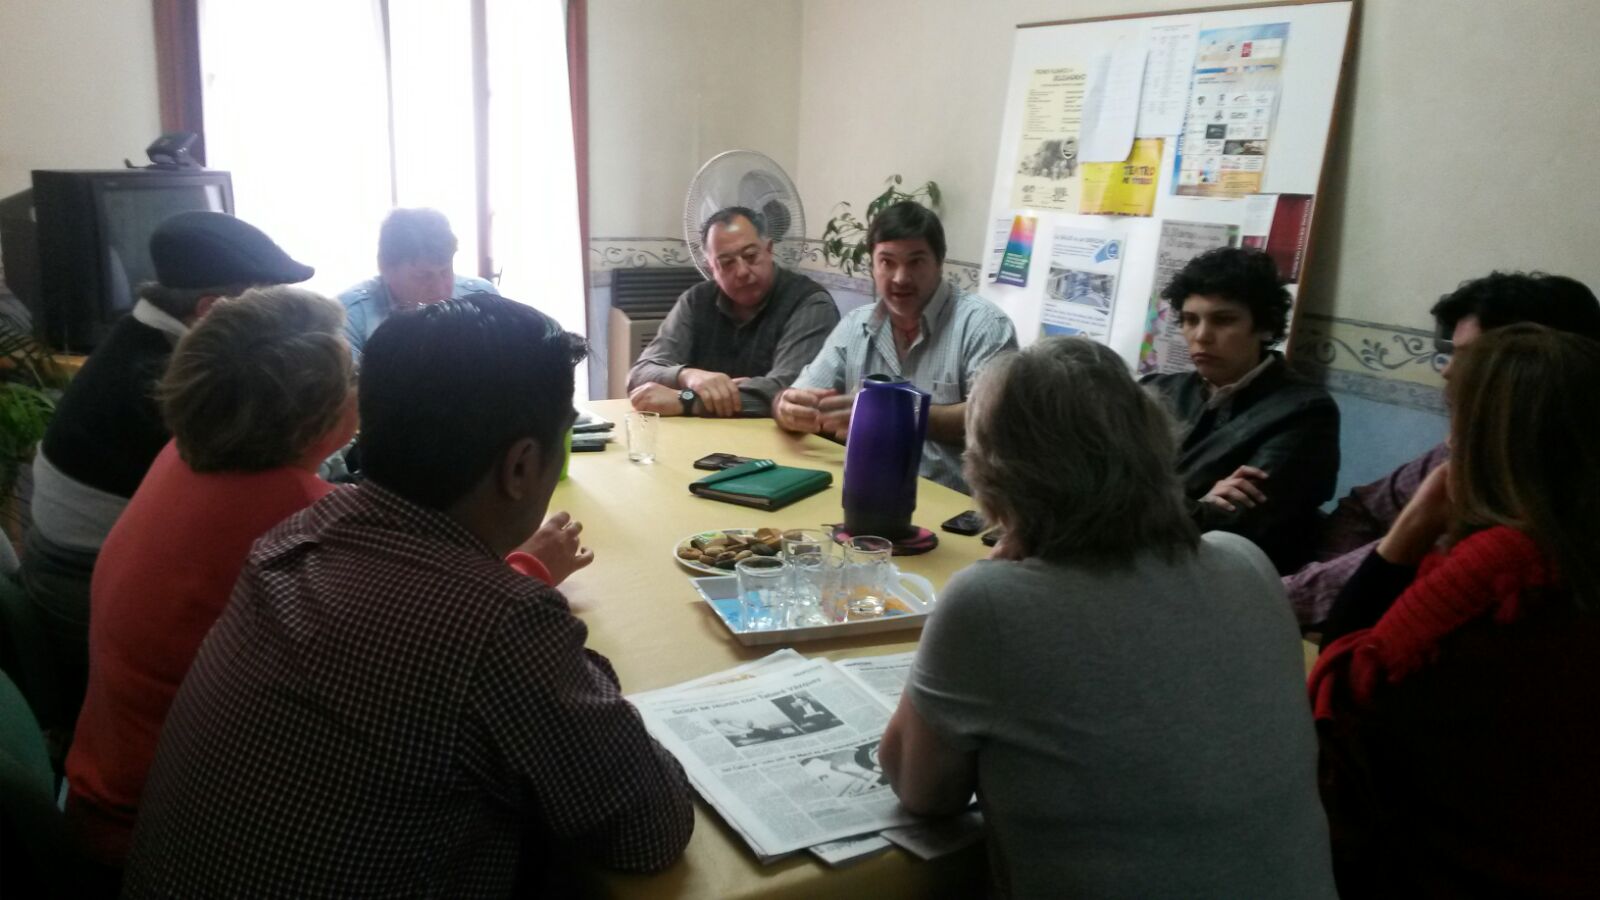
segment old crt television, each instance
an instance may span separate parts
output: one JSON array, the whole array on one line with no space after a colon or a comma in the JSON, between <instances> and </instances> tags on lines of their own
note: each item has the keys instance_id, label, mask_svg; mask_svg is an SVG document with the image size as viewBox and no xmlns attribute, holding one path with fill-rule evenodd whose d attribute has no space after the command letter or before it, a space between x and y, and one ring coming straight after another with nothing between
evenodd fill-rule
<instances>
[{"instance_id":1,"label":"old crt television","mask_svg":"<svg viewBox=\"0 0 1600 900\"><path fill-rule=\"evenodd\" d=\"M5 246L7 283L33 314L35 333L57 351L88 352L103 340L112 325L134 305L140 285L156 278L148 247L152 232L166 217L189 210L209 210L233 214L232 180L228 171L128 169L104 171L35 170L32 174L32 222L20 221L16 213L4 216L6 234L0 235L0 246ZM26 252L30 237L36 242L36 256ZM13 240L22 245L22 253L9 253ZM37 230L31 235L14 233L31 225ZM36 259L35 272L25 271ZM19 263L24 272L11 271Z\"/></svg>"}]
</instances>

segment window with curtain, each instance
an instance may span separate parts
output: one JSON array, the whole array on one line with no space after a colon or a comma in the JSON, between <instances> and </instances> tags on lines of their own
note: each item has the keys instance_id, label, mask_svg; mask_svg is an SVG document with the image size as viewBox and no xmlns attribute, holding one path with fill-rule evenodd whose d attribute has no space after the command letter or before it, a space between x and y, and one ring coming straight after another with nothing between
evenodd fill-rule
<instances>
[{"instance_id":1,"label":"window with curtain","mask_svg":"<svg viewBox=\"0 0 1600 900\"><path fill-rule=\"evenodd\" d=\"M460 241L456 271L496 279L503 294L537 307L580 335L587 331L571 95L569 91L565 2L559 0L330 0L199 0L198 37L208 166L233 172L236 211L318 271L310 286L331 296L376 273L377 226L393 206L427 206L445 213ZM580 366L578 397L587 396L586 373ZM484 86L483 120L478 117L479 82Z\"/></svg>"}]
</instances>

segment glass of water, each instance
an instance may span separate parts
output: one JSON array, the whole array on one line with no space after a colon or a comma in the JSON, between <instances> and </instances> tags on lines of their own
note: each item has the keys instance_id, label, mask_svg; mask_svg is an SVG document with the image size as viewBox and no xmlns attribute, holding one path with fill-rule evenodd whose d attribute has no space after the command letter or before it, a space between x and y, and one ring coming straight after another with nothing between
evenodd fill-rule
<instances>
[{"instance_id":1,"label":"glass of water","mask_svg":"<svg viewBox=\"0 0 1600 900\"><path fill-rule=\"evenodd\" d=\"M783 556L792 562L796 557L813 554L825 556L829 555L834 542L827 534L817 530L793 529L782 532L780 538Z\"/></svg>"},{"instance_id":2,"label":"glass of water","mask_svg":"<svg viewBox=\"0 0 1600 900\"><path fill-rule=\"evenodd\" d=\"M790 623L792 627L814 627L845 620L845 605L843 597L843 574L845 562L842 558L824 553L812 552L797 555L791 558L791 596Z\"/></svg>"},{"instance_id":3,"label":"glass of water","mask_svg":"<svg viewBox=\"0 0 1600 900\"><path fill-rule=\"evenodd\" d=\"M776 557L752 556L737 562L735 566L743 624L746 631L772 630L787 627L790 592L790 566L785 560Z\"/></svg>"},{"instance_id":4,"label":"glass of water","mask_svg":"<svg viewBox=\"0 0 1600 900\"><path fill-rule=\"evenodd\" d=\"M657 438L659 428L660 414L655 412L630 411L626 414L624 424L630 461L648 464L655 462Z\"/></svg>"},{"instance_id":5,"label":"glass of water","mask_svg":"<svg viewBox=\"0 0 1600 900\"><path fill-rule=\"evenodd\" d=\"M893 579L894 569L892 558L893 543L886 538L875 536L859 536L852 538L845 550L846 559L845 578L846 607L849 620L880 618L885 612L890 583Z\"/></svg>"}]
</instances>

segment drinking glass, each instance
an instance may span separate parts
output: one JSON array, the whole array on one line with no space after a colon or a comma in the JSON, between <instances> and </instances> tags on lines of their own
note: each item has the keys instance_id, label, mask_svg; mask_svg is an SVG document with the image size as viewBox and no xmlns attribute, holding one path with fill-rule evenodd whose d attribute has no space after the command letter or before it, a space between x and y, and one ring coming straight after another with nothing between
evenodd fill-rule
<instances>
[{"instance_id":1,"label":"drinking glass","mask_svg":"<svg viewBox=\"0 0 1600 900\"><path fill-rule=\"evenodd\" d=\"M788 620L789 585L790 567L788 563L777 557L752 556L737 562L735 566L740 600L742 620L746 631L769 630L786 627Z\"/></svg>"},{"instance_id":2,"label":"drinking glass","mask_svg":"<svg viewBox=\"0 0 1600 900\"><path fill-rule=\"evenodd\" d=\"M791 592L790 623L791 627L815 627L845 620L845 603L843 597L843 583L844 559L820 552L798 554L791 559Z\"/></svg>"},{"instance_id":3,"label":"drinking glass","mask_svg":"<svg viewBox=\"0 0 1600 900\"><path fill-rule=\"evenodd\" d=\"M829 555L833 542L831 538L821 531L801 529L793 529L781 532L780 540L783 556L791 561L796 557L810 554Z\"/></svg>"},{"instance_id":4,"label":"drinking glass","mask_svg":"<svg viewBox=\"0 0 1600 900\"><path fill-rule=\"evenodd\" d=\"M654 463L656 455L656 445L659 426L660 414L653 412L629 411L625 417L625 427L628 450L628 457L631 461L648 464Z\"/></svg>"},{"instance_id":5,"label":"drinking glass","mask_svg":"<svg viewBox=\"0 0 1600 900\"><path fill-rule=\"evenodd\" d=\"M895 572L892 560L893 543L886 538L875 536L860 536L852 538L845 550L846 562L845 575L847 616L851 619L872 619L881 617L884 613L890 584L894 579Z\"/></svg>"}]
</instances>

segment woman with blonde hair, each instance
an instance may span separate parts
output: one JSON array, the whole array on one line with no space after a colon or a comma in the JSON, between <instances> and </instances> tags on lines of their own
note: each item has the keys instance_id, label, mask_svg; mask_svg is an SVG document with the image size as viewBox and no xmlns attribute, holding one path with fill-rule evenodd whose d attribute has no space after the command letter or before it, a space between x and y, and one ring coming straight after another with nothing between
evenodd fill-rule
<instances>
[{"instance_id":1,"label":"woman with blonde hair","mask_svg":"<svg viewBox=\"0 0 1600 900\"><path fill-rule=\"evenodd\" d=\"M1432 473L1334 603L1325 648L1309 683L1322 745L1322 786L1333 835L1336 873L1345 896L1592 896L1600 881L1600 856L1592 851L1600 826L1600 780L1594 776L1594 749L1600 742L1600 558L1600 405L1600 342L1530 323L1490 330L1457 353L1448 390L1451 413L1451 461Z\"/></svg>"},{"instance_id":2,"label":"woman with blonde hair","mask_svg":"<svg viewBox=\"0 0 1600 900\"><path fill-rule=\"evenodd\" d=\"M355 428L353 370L339 305L315 293L290 287L252 289L234 299L221 301L179 342L157 392L164 420L173 434L108 535L97 562L91 588L89 687L65 768L70 785L66 817L85 854L115 878L127 850L145 780L169 706L202 641L227 602L251 544L274 525L334 489L315 475L321 461L348 441Z\"/></svg>"},{"instance_id":3,"label":"woman with blonde hair","mask_svg":"<svg viewBox=\"0 0 1600 900\"><path fill-rule=\"evenodd\" d=\"M998 357L980 374L967 409L966 477L987 516L1007 530L995 554L954 576L925 628L908 684L882 743L881 762L904 806L925 815L958 811L977 793L984 808L995 893L1023 897L1334 897L1326 825L1315 791L1315 737L1300 686L1304 671L1298 631L1271 561L1246 539L1222 532L1197 533L1175 471L1175 428L1156 400L1139 388L1116 353L1084 338L1048 338L1019 353Z\"/></svg>"}]
</instances>

